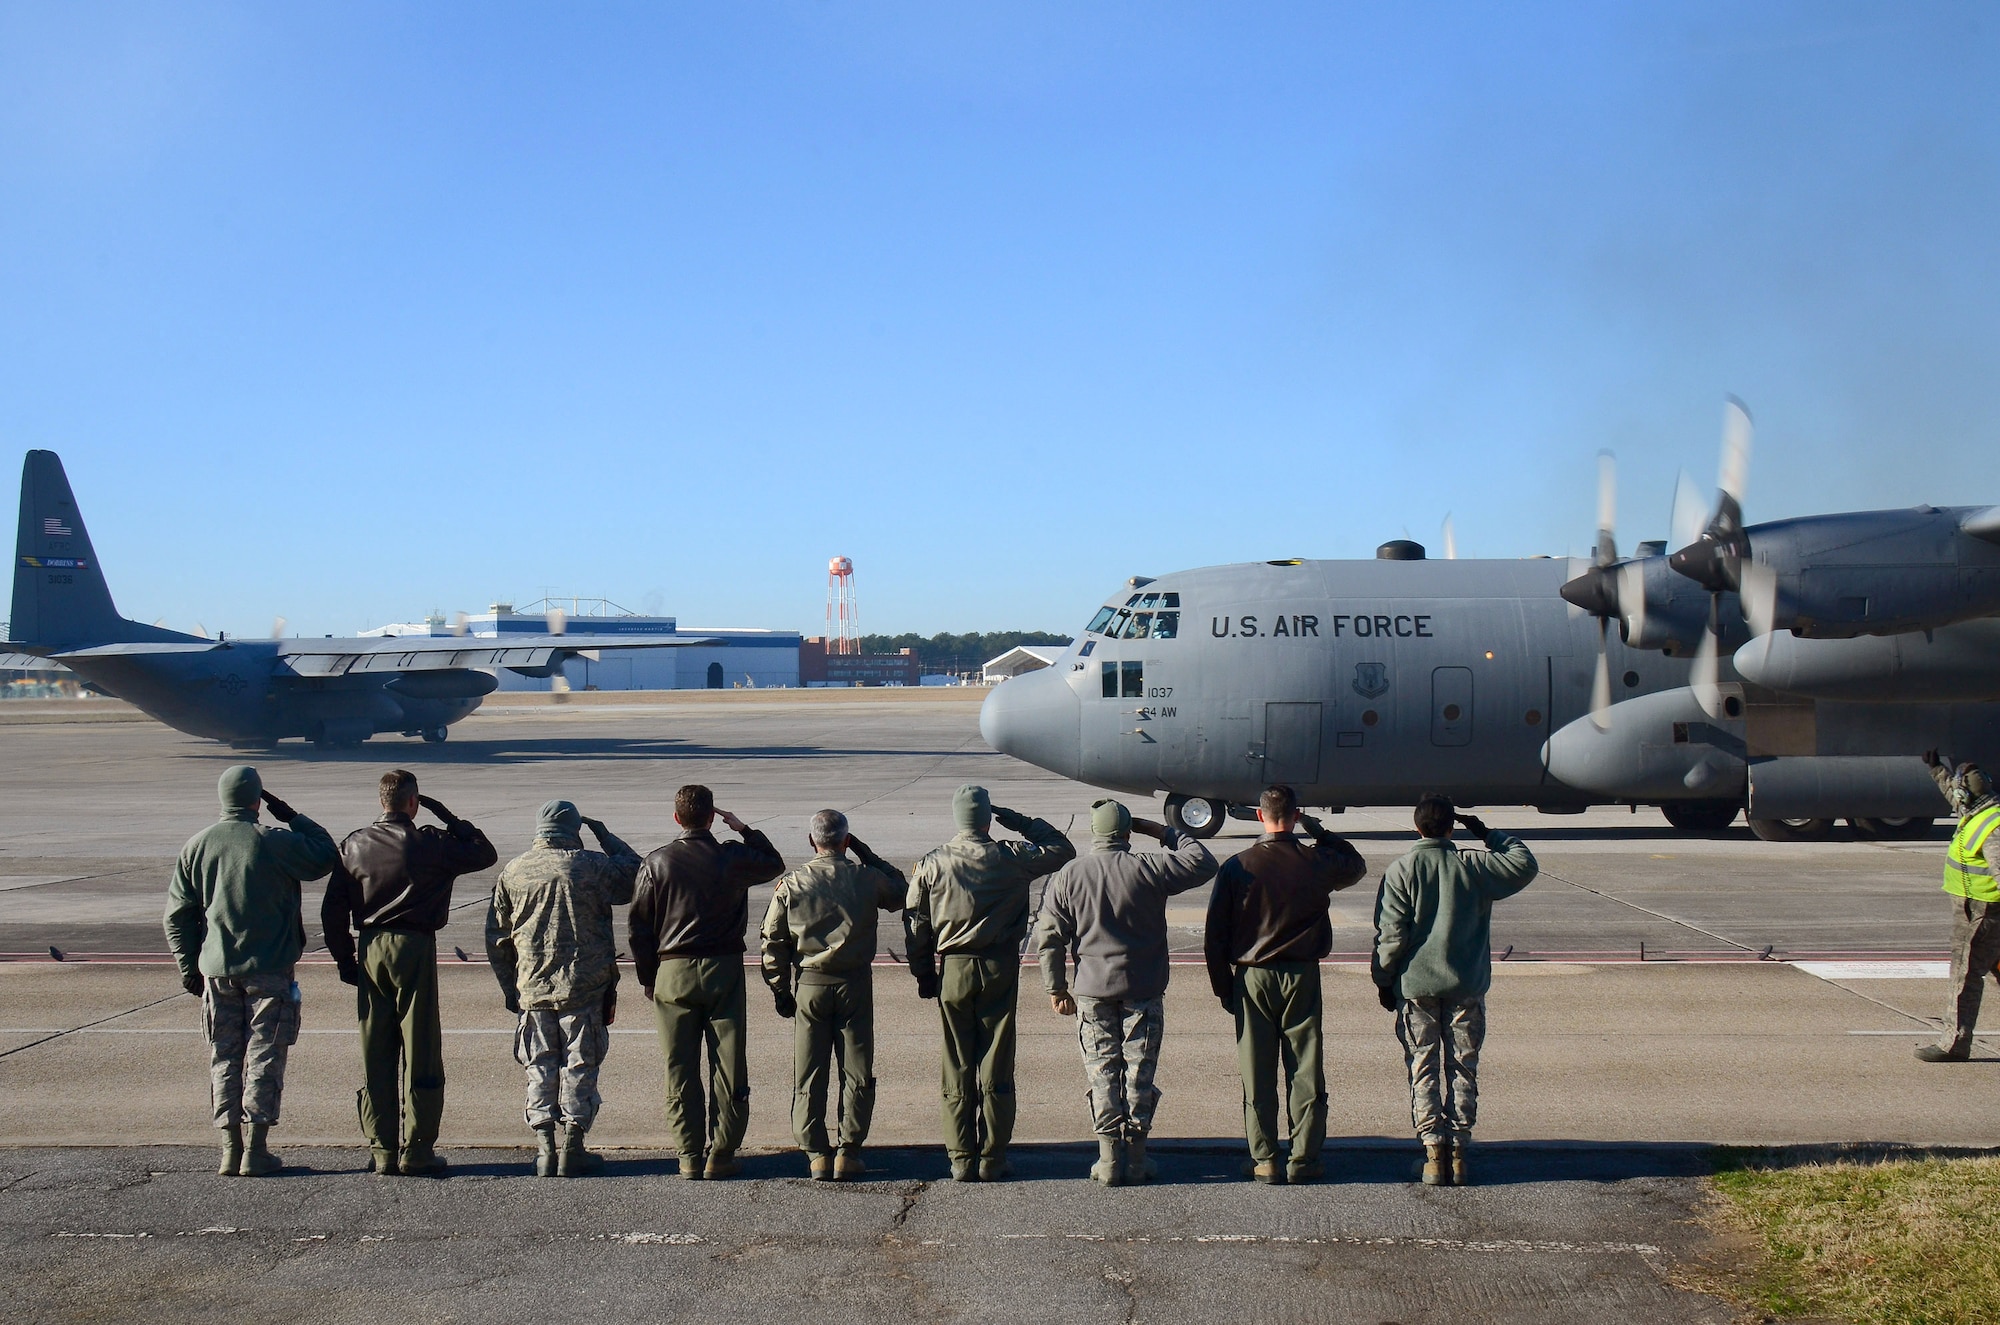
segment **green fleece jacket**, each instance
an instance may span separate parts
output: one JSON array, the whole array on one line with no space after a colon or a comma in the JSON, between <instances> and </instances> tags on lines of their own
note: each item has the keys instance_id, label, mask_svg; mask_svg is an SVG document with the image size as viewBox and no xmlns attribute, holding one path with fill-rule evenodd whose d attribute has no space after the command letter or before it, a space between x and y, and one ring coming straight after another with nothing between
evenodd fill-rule
<instances>
[{"instance_id":1,"label":"green fleece jacket","mask_svg":"<svg viewBox=\"0 0 2000 1325\"><path fill-rule=\"evenodd\" d=\"M305 936L301 914L301 882L326 877L339 856L331 834L301 813L285 828L259 825L254 805L224 811L222 819L191 839L183 848L172 877L165 919L166 937L183 977L231 978L292 968L303 950Z\"/></svg>"},{"instance_id":2,"label":"green fleece jacket","mask_svg":"<svg viewBox=\"0 0 2000 1325\"><path fill-rule=\"evenodd\" d=\"M1403 999L1483 997L1491 985L1491 910L1494 902L1518 893L1534 879L1539 866L1525 845L1512 835L1494 829L1486 836L1487 851L1460 852L1449 840L1425 838L1386 870L1376 901L1373 977L1377 986L1395 990Z\"/></svg>"}]
</instances>

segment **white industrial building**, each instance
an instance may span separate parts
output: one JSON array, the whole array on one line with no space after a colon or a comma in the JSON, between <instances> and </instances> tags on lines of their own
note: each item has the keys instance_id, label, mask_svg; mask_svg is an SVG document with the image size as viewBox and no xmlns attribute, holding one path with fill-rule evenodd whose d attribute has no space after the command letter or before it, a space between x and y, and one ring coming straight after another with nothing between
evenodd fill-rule
<instances>
[{"instance_id":1,"label":"white industrial building","mask_svg":"<svg viewBox=\"0 0 2000 1325\"><path fill-rule=\"evenodd\" d=\"M1067 646L1038 646L1020 645L985 663L982 669L983 678L989 685L1029 672L1047 668L1062 656Z\"/></svg>"},{"instance_id":2,"label":"white industrial building","mask_svg":"<svg viewBox=\"0 0 2000 1325\"><path fill-rule=\"evenodd\" d=\"M361 632L364 636L453 635L488 638L547 633L558 624L569 634L712 639L715 645L605 650L596 657L573 657L564 666L562 679L570 690L732 689L799 686L799 632L745 628L679 629L676 618L623 613L602 600L565 599L532 606L546 611L518 611L510 604L494 604L485 612L463 617L455 627L437 615L422 623L384 626ZM504 669L496 673L501 691L545 691L556 688L556 678L529 678Z\"/></svg>"}]
</instances>

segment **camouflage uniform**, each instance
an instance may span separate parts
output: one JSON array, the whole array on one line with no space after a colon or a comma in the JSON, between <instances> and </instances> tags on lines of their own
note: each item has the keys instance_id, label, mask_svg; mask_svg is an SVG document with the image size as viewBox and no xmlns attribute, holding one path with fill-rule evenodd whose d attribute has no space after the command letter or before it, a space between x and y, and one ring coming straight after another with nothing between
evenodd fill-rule
<instances>
[{"instance_id":1,"label":"camouflage uniform","mask_svg":"<svg viewBox=\"0 0 2000 1325\"><path fill-rule=\"evenodd\" d=\"M575 832L543 828L532 848L504 866L495 885L486 925L487 956L510 1008L519 1011L514 1053L527 1074L526 1122L538 1130L558 1124L587 1132L600 1108L599 1070L610 1041L605 1010L618 981L612 907L631 902L641 857L602 826L592 826L605 852L586 850Z\"/></svg>"},{"instance_id":2,"label":"camouflage uniform","mask_svg":"<svg viewBox=\"0 0 2000 1325\"><path fill-rule=\"evenodd\" d=\"M258 823L262 783L253 769L239 766L226 771L218 783L223 817L183 847L170 883L164 930L184 981L202 978L203 1026L210 1045L213 1125L224 1130L277 1123L288 1052L297 1035L300 1005L292 970L304 946L300 882L326 876L336 861L333 838L309 817L292 811L283 828Z\"/></svg>"},{"instance_id":3,"label":"camouflage uniform","mask_svg":"<svg viewBox=\"0 0 2000 1325\"><path fill-rule=\"evenodd\" d=\"M793 1127L796 1144L811 1157L832 1152L825 1120L831 1062L837 1044L841 1068L840 1149L863 1146L871 1124L875 1095L871 965L877 948L879 911L902 911L907 884L901 872L858 842L853 843L858 862L835 853L819 854L779 880L761 930L763 975L768 986L780 997L790 996L796 969Z\"/></svg>"},{"instance_id":4,"label":"camouflage uniform","mask_svg":"<svg viewBox=\"0 0 2000 1325\"><path fill-rule=\"evenodd\" d=\"M1088 1085L1088 1096L1095 1133L1101 1137L1148 1136L1161 1093L1153 1084L1164 1030L1164 997L1099 999L1073 994L1077 1009L1079 1037Z\"/></svg>"},{"instance_id":5,"label":"camouflage uniform","mask_svg":"<svg viewBox=\"0 0 2000 1325\"><path fill-rule=\"evenodd\" d=\"M1015 1020L1021 945L1028 929L1031 882L1060 868L1075 856L1075 846L1047 821L988 806L984 789L964 788L953 804L962 832L924 856L911 871L907 897L910 965L922 989L936 979L944 1038L941 1094L945 1144L956 1168L977 1159L999 1165L1014 1127ZM1028 840L995 842L987 833L987 822L994 821ZM941 980L935 965L942 956Z\"/></svg>"},{"instance_id":6,"label":"camouflage uniform","mask_svg":"<svg viewBox=\"0 0 2000 1325\"><path fill-rule=\"evenodd\" d=\"M277 1125L289 1048L296 1042L300 1026L300 998L290 967L279 971L207 979L203 1000L204 1031L211 1046L211 1093L215 1126L225 1129L242 1123Z\"/></svg>"}]
</instances>

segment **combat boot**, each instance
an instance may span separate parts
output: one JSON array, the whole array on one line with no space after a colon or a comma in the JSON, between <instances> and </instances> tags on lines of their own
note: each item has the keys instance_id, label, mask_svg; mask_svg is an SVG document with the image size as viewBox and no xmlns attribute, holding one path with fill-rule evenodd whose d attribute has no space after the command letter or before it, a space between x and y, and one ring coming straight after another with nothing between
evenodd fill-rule
<instances>
[{"instance_id":1,"label":"combat boot","mask_svg":"<svg viewBox=\"0 0 2000 1325\"><path fill-rule=\"evenodd\" d=\"M968 1156L952 1156L950 1161L952 1180L963 1183L978 1181L978 1167L976 1158Z\"/></svg>"},{"instance_id":2,"label":"combat boot","mask_svg":"<svg viewBox=\"0 0 2000 1325\"><path fill-rule=\"evenodd\" d=\"M1322 1161L1315 1159L1289 1164L1287 1171L1287 1182L1293 1184L1301 1184L1317 1181L1324 1176L1324 1166Z\"/></svg>"},{"instance_id":3,"label":"combat boot","mask_svg":"<svg viewBox=\"0 0 2000 1325\"><path fill-rule=\"evenodd\" d=\"M1450 1185L1452 1160L1451 1147L1448 1143L1426 1143L1425 1148L1425 1159L1421 1173L1421 1182L1425 1185L1437 1186Z\"/></svg>"},{"instance_id":4,"label":"combat boot","mask_svg":"<svg viewBox=\"0 0 2000 1325\"><path fill-rule=\"evenodd\" d=\"M282 1160L267 1149L268 1124L253 1123L248 1126L247 1140L237 1173L242 1176L262 1177L283 1167Z\"/></svg>"},{"instance_id":5,"label":"combat boot","mask_svg":"<svg viewBox=\"0 0 2000 1325\"><path fill-rule=\"evenodd\" d=\"M379 1176L396 1176L400 1174L399 1151L379 1146L371 1147L370 1170Z\"/></svg>"},{"instance_id":6,"label":"combat boot","mask_svg":"<svg viewBox=\"0 0 2000 1325\"><path fill-rule=\"evenodd\" d=\"M535 1176L540 1177L558 1176L559 1162L554 1123L536 1127L538 1135L538 1149L534 1165Z\"/></svg>"},{"instance_id":7,"label":"combat boot","mask_svg":"<svg viewBox=\"0 0 2000 1325\"><path fill-rule=\"evenodd\" d=\"M834 1159L832 1155L824 1154L810 1154L809 1159L809 1176L814 1181L831 1181L835 1180Z\"/></svg>"},{"instance_id":8,"label":"combat boot","mask_svg":"<svg viewBox=\"0 0 2000 1325\"><path fill-rule=\"evenodd\" d=\"M998 1182L1008 1180L1012 1175L1011 1165L1003 1154L983 1157L978 1161L978 1179L983 1182Z\"/></svg>"},{"instance_id":9,"label":"combat boot","mask_svg":"<svg viewBox=\"0 0 2000 1325\"><path fill-rule=\"evenodd\" d=\"M236 1176L241 1166L243 1155L243 1140L240 1126L231 1124L224 1131L220 1164L217 1171L219 1176Z\"/></svg>"},{"instance_id":10,"label":"combat boot","mask_svg":"<svg viewBox=\"0 0 2000 1325\"><path fill-rule=\"evenodd\" d=\"M1157 1177L1157 1166L1147 1155L1147 1139L1143 1133L1128 1133L1126 1137L1126 1160L1124 1170L1126 1184L1138 1184L1150 1182Z\"/></svg>"},{"instance_id":11,"label":"combat boot","mask_svg":"<svg viewBox=\"0 0 2000 1325\"><path fill-rule=\"evenodd\" d=\"M1100 1137L1099 1138L1099 1160L1091 1167L1090 1174L1092 1179L1107 1187L1123 1185L1125 1181L1125 1168L1127 1160L1127 1147L1122 1138Z\"/></svg>"},{"instance_id":12,"label":"combat boot","mask_svg":"<svg viewBox=\"0 0 2000 1325\"><path fill-rule=\"evenodd\" d=\"M586 1129L571 1125L563 1129L563 1142L558 1164L558 1175L567 1178L588 1176L602 1172L605 1163L602 1157L587 1150L585 1145Z\"/></svg>"},{"instance_id":13,"label":"combat boot","mask_svg":"<svg viewBox=\"0 0 2000 1325\"><path fill-rule=\"evenodd\" d=\"M834 1159L833 1178L838 1181L851 1181L860 1179L867 1171L858 1146L841 1146Z\"/></svg>"},{"instance_id":14,"label":"combat boot","mask_svg":"<svg viewBox=\"0 0 2000 1325\"><path fill-rule=\"evenodd\" d=\"M1943 1048L1937 1045L1924 1045L1914 1050L1914 1056L1920 1061L1928 1063L1951 1062L1967 1062L1970 1056L1969 1048L1956 1050Z\"/></svg>"},{"instance_id":15,"label":"combat boot","mask_svg":"<svg viewBox=\"0 0 2000 1325\"><path fill-rule=\"evenodd\" d=\"M1270 1161L1245 1163L1244 1174L1260 1184L1281 1185L1285 1182L1283 1165L1277 1161Z\"/></svg>"},{"instance_id":16,"label":"combat boot","mask_svg":"<svg viewBox=\"0 0 2000 1325\"><path fill-rule=\"evenodd\" d=\"M1454 1142L1451 1152L1451 1179L1454 1186L1470 1186L1471 1182L1468 1154L1469 1145L1467 1139L1461 1139Z\"/></svg>"},{"instance_id":17,"label":"combat boot","mask_svg":"<svg viewBox=\"0 0 2000 1325\"><path fill-rule=\"evenodd\" d=\"M703 1180L706 1172L707 1157L703 1154L682 1154L679 1161L679 1176L688 1180Z\"/></svg>"},{"instance_id":18,"label":"combat boot","mask_svg":"<svg viewBox=\"0 0 2000 1325\"><path fill-rule=\"evenodd\" d=\"M407 1144L402 1153L400 1164L400 1173L410 1176L441 1176L448 1167L446 1160L435 1153L432 1142L414 1138Z\"/></svg>"},{"instance_id":19,"label":"combat boot","mask_svg":"<svg viewBox=\"0 0 2000 1325\"><path fill-rule=\"evenodd\" d=\"M711 1181L732 1178L741 1172L741 1165L732 1152L715 1152L710 1155L705 1170L705 1178Z\"/></svg>"}]
</instances>

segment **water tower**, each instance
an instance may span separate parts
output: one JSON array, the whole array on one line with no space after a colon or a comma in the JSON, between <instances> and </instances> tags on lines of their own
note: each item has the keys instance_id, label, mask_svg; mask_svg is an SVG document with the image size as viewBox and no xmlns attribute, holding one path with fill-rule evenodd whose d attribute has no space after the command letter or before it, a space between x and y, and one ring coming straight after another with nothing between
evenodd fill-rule
<instances>
[{"instance_id":1,"label":"water tower","mask_svg":"<svg viewBox=\"0 0 2000 1325\"><path fill-rule=\"evenodd\" d=\"M854 582L854 568L851 559L845 556L836 556L829 561L827 612L827 634L829 653L859 655L861 650Z\"/></svg>"}]
</instances>

